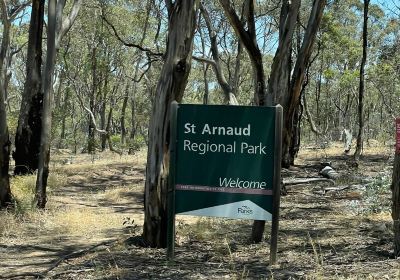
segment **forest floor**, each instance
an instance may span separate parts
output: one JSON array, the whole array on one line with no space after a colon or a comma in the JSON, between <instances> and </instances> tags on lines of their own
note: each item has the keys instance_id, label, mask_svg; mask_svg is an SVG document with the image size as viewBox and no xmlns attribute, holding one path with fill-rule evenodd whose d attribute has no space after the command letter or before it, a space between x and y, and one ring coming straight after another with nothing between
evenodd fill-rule
<instances>
[{"instance_id":1,"label":"forest floor","mask_svg":"<svg viewBox=\"0 0 400 280\"><path fill-rule=\"evenodd\" d=\"M252 221L199 217L177 216L176 256L174 262L167 262L165 250L138 246L143 223L143 191L146 155L143 151L130 156L120 156L108 153L98 154L93 157L86 155L73 155L66 151L53 152L49 182L50 192L46 211L31 210L30 201L27 197L32 196L32 190L26 185L34 186L34 175L21 180L13 177L13 192L19 201L14 210L0 212L0 279L246 279L400 279L400 261L393 258L393 236L390 212L390 184L393 159L390 147L367 148L361 161L356 166L342 151L341 145L334 145L325 149L305 148L301 150L295 166L289 170L282 170L283 179L320 177L321 162L329 161L340 176L333 185L328 182L318 182L287 186L287 194L281 197L280 224L278 243L278 261L276 265L269 265L269 243L270 223L267 222L264 241L253 245L249 240L252 225Z\"/></svg>"}]
</instances>

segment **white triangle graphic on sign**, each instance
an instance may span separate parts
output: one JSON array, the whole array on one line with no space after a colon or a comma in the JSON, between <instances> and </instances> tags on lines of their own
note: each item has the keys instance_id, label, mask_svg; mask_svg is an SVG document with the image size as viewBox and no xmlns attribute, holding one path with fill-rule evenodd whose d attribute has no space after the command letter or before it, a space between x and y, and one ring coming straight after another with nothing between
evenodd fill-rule
<instances>
[{"instance_id":1,"label":"white triangle graphic on sign","mask_svg":"<svg viewBox=\"0 0 400 280\"><path fill-rule=\"evenodd\" d=\"M267 211L261 207L249 200L242 201L211 207L180 213L179 215L207 216L216 217L222 217L238 219L266 220L272 220L272 214Z\"/></svg>"}]
</instances>

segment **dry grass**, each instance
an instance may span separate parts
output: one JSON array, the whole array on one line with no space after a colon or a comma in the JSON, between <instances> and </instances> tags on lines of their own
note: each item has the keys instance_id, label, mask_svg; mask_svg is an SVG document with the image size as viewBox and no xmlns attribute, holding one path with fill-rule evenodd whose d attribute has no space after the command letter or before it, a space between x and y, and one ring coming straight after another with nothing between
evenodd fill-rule
<instances>
[{"instance_id":1,"label":"dry grass","mask_svg":"<svg viewBox=\"0 0 400 280\"><path fill-rule=\"evenodd\" d=\"M18 214L22 214L28 211L32 211L35 207L34 198L36 183L36 175L19 176L11 177L10 187L15 201L15 209ZM49 173L47 184L47 195L50 197L53 191L63 187L67 184L67 176L64 174L55 172Z\"/></svg>"},{"instance_id":2,"label":"dry grass","mask_svg":"<svg viewBox=\"0 0 400 280\"><path fill-rule=\"evenodd\" d=\"M11 188L13 196L16 202L13 210L0 212L0 243L6 243L22 241L28 237L33 237L37 234L58 232L56 234L66 234L70 236L82 236L86 239L103 236L109 229L122 229L124 217L128 215L114 212L114 208L100 207L95 203L100 200L110 205L117 204L129 203L128 195L133 192L138 192L143 187L136 185L120 186L116 185L106 189L102 192L94 191L92 195L82 194L82 197L72 197L63 195L62 190L73 181L84 182L88 180L93 171L108 170L108 166L118 164L128 166L139 166L143 168L145 151L142 151L133 156L121 156L110 153L105 153L95 158L93 163L90 155L78 155L72 159L72 164L64 165L57 154L51 164L51 171L49 175L47 191L48 199L46 211L38 211L34 204L34 193L36 181L36 175L11 177ZM94 207L78 207L69 204L77 201L77 199L86 199L88 204ZM90 185L87 189L90 193ZM82 175L73 175L78 173Z\"/></svg>"},{"instance_id":3,"label":"dry grass","mask_svg":"<svg viewBox=\"0 0 400 280\"><path fill-rule=\"evenodd\" d=\"M320 194L314 191L322 190L320 185L306 185L297 187L282 199L279 241L278 266L268 267L270 222L266 224L265 242L253 245L249 240L252 221L186 216L177 216L176 228L177 256L173 264L165 262L165 251L150 248L126 247L122 242L102 250L70 261L57 269L52 279L274 279L394 279L396 268L400 280L400 267L385 255L389 247L387 239L391 236L390 228L391 217L388 211L361 211L361 207L367 207L364 200L366 196L363 192L355 199L350 196L350 192ZM80 155L73 157L70 164L63 164L64 154L55 157L52 167L52 177L48 179L50 189L48 207L46 211L37 211L30 206L36 176L13 178L13 192L17 200L27 208L19 213L7 211L0 212L0 244L37 244L61 250L73 250L70 248L85 248L108 238L123 237L142 232L140 228L143 222L143 172L146 159L146 152L142 151L133 156L120 156L110 153L102 154L93 159L90 155ZM302 149L297 164L307 164L309 160L342 156L342 145L336 144L326 149ZM24 252L13 251L3 256L0 246L0 260L5 267L0 267L0 275L7 275L7 264L9 268ZM377 177L385 167L386 162L376 162L367 170L363 162L357 173L367 172L370 177ZM384 156L390 154L387 147L374 147L364 151L366 155ZM24 266L27 259L21 260L21 268L37 271L38 267ZM29 251L29 257L39 258L43 251ZM379 199L387 199L387 193L378 189L375 193L380 194ZM352 184L350 177L339 184ZM382 228L388 230L382 234Z\"/></svg>"},{"instance_id":4,"label":"dry grass","mask_svg":"<svg viewBox=\"0 0 400 280\"><path fill-rule=\"evenodd\" d=\"M320 158L321 160L329 158L338 156L345 155L343 143L337 142L332 142L328 147L322 148L312 146L302 147L300 150L298 160L313 158ZM385 146L379 145L374 145L368 146L366 143L362 154L366 156L371 155L379 155L383 157L388 157L394 153L394 147L390 145ZM349 155L353 155L356 144L355 139L352 144L352 148Z\"/></svg>"},{"instance_id":5,"label":"dry grass","mask_svg":"<svg viewBox=\"0 0 400 280\"><path fill-rule=\"evenodd\" d=\"M57 156L51 161L52 170L64 172L67 172L67 174L73 174L74 172L81 173L82 171L86 172L95 171L109 165L116 164L121 164L137 166L142 166L145 164L147 157L146 155L147 153L145 149L138 151L133 155L127 155L125 154L121 156L117 154L110 152L105 152L93 155L83 154L76 155L72 156Z\"/></svg>"},{"instance_id":6,"label":"dry grass","mask_svg":"<svg viewBox=\"0 0 400 280\"><path fill-rule=\"evenodd\" d=\"M102 236L107 229L117 229L122 227L122 220L119 214L114 213L112 210L108 211L101 209L104 211L98 211L97 209L87 208L80 208L76 209L72 208L67 208L63 211L56 211L46 219L47 228L51 227L56 228L61 232L69 235L70 236L82 236L89 239Z\"/></svg>"}]
</instances>

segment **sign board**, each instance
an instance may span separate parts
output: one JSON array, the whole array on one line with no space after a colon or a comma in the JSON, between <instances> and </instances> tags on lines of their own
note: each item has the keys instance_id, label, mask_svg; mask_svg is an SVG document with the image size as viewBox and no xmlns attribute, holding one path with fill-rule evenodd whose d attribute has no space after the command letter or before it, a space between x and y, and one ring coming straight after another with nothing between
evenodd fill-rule
<instances>
[{"instance_id":1,"label":"sign board","mask_svg":"<svg viewBox=\"0 0 400 280\"><path fill-rule=\"evenodd\" d=\"M396 118L396 123L395 121L396 129L396 153L400 153L400 118Z\"/></svg>"},{"instance_id":2,"label":"sign board","mask_svg":"<svg viewBox=\"0 0 400 280\"><path fill-rule=\"evenodd\" d=\"M179 105L177 117L177 133L175 162L176 166L175 189L175 214L222 217L259 220L271 220L274 170L275 144L275 127L276 107L227 106Z\"/></svg>"},{"instance_id":3,"label":"sign board","mask_svg":"<svg viewBox=\"0 0 400 280\"><path fill-rule=\"evenodd\" d=\"M173 257L173 251L175 231L175 214L234 218L239 219L272 220L271 251L276 251L276 245L278 225L280 181L282 106L270 107L178 104L174 102L171 108L171 130L169 192L168 208L169 212L168 247L169 257Z\"/></svg>"}]
</instances>

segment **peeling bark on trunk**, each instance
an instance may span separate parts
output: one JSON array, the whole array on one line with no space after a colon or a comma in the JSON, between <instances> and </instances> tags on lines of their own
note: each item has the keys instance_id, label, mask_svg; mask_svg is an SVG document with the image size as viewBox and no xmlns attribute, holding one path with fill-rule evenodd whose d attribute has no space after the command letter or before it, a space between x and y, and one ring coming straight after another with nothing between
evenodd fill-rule
<instances>
[{"instance_id":1,"label":"peeling bark on trunk","mask_svg":"<svg viewBox=\"0 0 400 280\"><path fill-rule=\"evenodd\" d=\"M295 0L293 1L284 1L281 10L280 16L279 39L279 45L273 60L273 63L271 67L271 74L268 85L268 90L269 96L271 96L274 104L281 104L283 107L283 117L284 115L282 136L283 141L282 154L282 165L287 166L284 161L285 157L284 155L289 153L290 144L286 142L286 149L285 146L285 139L290 138L292 130L285 127L286 123L287 111L290 104L290 94L289 90L290 84L290 74L292 66L291 56L292 50L292 38L294 33L300 6L300 0Z\"/></svg>"},{"instance_id":2,"label":"peeling bark on trunk","mask_svg":"<svg viewBox=\"0 0 400 280\"><path fill-rule=\"evenodd\" d=\"M22 98L17 130L15 138L15 150L12 155L15 161L15 165L14 174L26 174L34 172L38 167L39 150L40 144L41 122L41 115L43 104L43 95L41 92L41 76L42 54L42 40L44 13L44 0L33 0L29 32L27 60L26 77Z\"/></svg>"},{"instance_id":3,"label":"peeling bark on trunk","mask_svg":"<svg viewBox=\"0 0 400 280\"><path fill-rule=\"evenodd\" d=\"M156 96L149 128L149 141L145 188L145 217L143 235L144 239L149 246L154 247L166 247L167 213L167 187L169 163L169 123L170 105L173 100L180 102L182 98L191 66L192 49L196 18L197 0L178 0L174 2L169 21L169 28L167 49L165 57L165 62L162 68L156 91Z\"/></svg>"},{"instance_id":4,"label":"peeling bark on trunk","mask_svg":"<svg viewBox=\"0 0 400 280\"><path fill-rule=\"evenodd\" d=\"M291 155L289 150L291 145L294 116L300 101L300 95L306 71L306 68L309 62L312 51L312 49L316 36L322 17L323 11L327 0L314 0L313 5L303 40L293 71L292 77L288 94L289 98L287 99L288 103L282 104L284 108L284 116L282 152L282 166L287 167L293 165L294 159Z\"/></svg>"},{"instance_id":5,"label":"peeling bark on trunk","mask_svg":"<svg viewBox=\"0 0 400 280\"><path fill-rule=\"evenodd\" d=\"M273 61L271 68L271 74L268 83L268 95L272 97L272 104L281 104L285 112L286 106L289 101L289 95L288 93L290 81L291 60L292 44L292 39L300 6L300 0L295 0L290 2L285 0L282 6L280 14L279 35L279 43Z\"/></svg>"}]
</instances>

